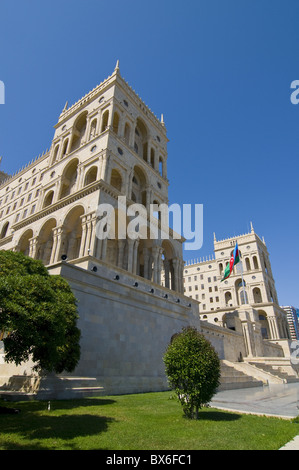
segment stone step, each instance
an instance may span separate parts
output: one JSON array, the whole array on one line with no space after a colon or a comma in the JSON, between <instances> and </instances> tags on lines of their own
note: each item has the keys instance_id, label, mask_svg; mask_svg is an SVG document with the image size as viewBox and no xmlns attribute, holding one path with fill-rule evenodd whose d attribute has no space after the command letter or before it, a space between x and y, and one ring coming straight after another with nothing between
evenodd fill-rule
<instances>
[{"instance_id":1,"label":"stone step","mask_svg":"<svg viewBox=\"0 0 299 470\"><path fill-rule=\"evenodd\" d=\"M275 366L270 364L252 361L249 361L249 363L262 370L269 373L282 379L286 382L288 383L292 383L299 382L299 377L294 376L289 374L285 371L281 370L279 366Z\"/></svg>"},{"instance_id":2,"label":"stone step","mask_svg":"<svg viewBox=\"0 0 299 470\"><path fill-rule=\"evenodd\" d=\"M219 391L224 390L243 388L247 388L261 386L263 385L263 382L241 371L234 368L234 364L227 361L221 361L221 372L220 385L218 388Z\"/></svg>"}]
</instances>

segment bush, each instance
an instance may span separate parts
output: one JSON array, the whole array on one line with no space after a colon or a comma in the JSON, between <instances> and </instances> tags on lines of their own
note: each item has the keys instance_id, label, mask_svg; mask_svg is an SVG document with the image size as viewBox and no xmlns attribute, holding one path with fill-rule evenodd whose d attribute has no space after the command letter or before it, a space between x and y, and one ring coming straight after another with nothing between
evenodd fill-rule
<instances>
[{"instance_id":1,"label":"bush","mask_svg":"<svg viewBox=\"0 0 299 470\"><path fill-rule=\"evenodd\" d=\"M198 412L201 407L209 403L219 385L220 375L220 361L216 352L208 340L193 327L183 328L182 332L175 335L167 349L163 359L166 369L166 374L168 378L170 386L176 393L185 413L186 417L193 419L194 417L198 418Z\"/></svg>"},{"instance_id":2,"label":"bush","mask_svg":"<svg viewBox=\"0 0 299 470\"><path fill-rule=\"evenodd\" d=\"M14 362L18 365L32 357L36 370L61 373L63 371L72 372L78 363L80 356L80 331L77 326L78 315L77 308L77 302L67 281L59 276L50 275L41 261L32 259L22 253L7 251L0 251L0 333L5 334L3 339L6 362Z\"/></svg>"}]
</instances>

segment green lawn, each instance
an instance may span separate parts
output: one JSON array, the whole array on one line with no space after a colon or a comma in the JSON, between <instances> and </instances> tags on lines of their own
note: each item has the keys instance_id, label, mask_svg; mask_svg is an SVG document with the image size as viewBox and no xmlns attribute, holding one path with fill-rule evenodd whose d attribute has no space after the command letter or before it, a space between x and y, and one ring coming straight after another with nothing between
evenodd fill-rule
<instances>
[{"instance_id":1,"label":"green lawn","mask_svg":"<svg viewBox=\"0 0 299 470\"><path fill-rule=\"evenodd\" d=\"M288 420L227 412L209 408L201 409L199 420L188 420L183 417L181 405L173 397L171 392L153 393L92 398L77 400L51 401L51 411L47 410L47 402L39 401L12 403L5 403L5 406L21 409L20 413L16 415L0 414L0 450L101 450L259 450L274 450L279 448L299 433L299 420Z\"/></svg>"}]
</instances>

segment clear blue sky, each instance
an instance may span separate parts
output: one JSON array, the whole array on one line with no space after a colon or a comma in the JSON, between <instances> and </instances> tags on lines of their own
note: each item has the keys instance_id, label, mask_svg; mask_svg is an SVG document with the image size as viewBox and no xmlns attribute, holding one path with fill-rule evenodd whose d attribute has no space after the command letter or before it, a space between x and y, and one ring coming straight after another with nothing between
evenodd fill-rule
<instances>
[{"instance_id":1,"label":"clear blue sky","mask_svg":"<svg viewBox=\"0 0 299 470\"><path fill-rule=\"evenodd\" d=\"M3 157L2 170L11 174L51 145L55 124L66 101L71 105L110 75L119 59L121 74L158 117L163 113L168 133L168 174L170 182L170 203L191 204L200 203L204 205L204 244L199 252L185 252L185 259L202 257L213 253L213 231L219 239L248 232L251 220L257 233L264 237L269 251L280 303L299 307L298 267L299 263L298 244L299 222L298 213L299 107L290 103L291 81L299 79L299 32L298 28L299 4L298 0L142 0L79 0L12 0L0 0L0 78L6 86L6 104L0 106L0 153Z\"/></svg>"}]
</instances>

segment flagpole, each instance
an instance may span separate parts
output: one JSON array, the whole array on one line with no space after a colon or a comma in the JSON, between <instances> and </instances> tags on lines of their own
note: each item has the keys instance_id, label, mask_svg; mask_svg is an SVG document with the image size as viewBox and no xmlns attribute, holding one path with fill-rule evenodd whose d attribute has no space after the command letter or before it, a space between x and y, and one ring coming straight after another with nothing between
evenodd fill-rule
<instances>
[{"instance_id":1,"label":"flagpole","mask_svg":"<svg viewBox=\"0 0 299 470\"><path fill-rule=\"evenodd\" d=\"M248 303L246 301L246 296L245 285L243 275L243 262L241 259L240 249L239 251L239 255L241 263L240 262L241 266L241 270L242 284L243 290L244 300L244 304Z\"/></svg>"}]
</instances>

